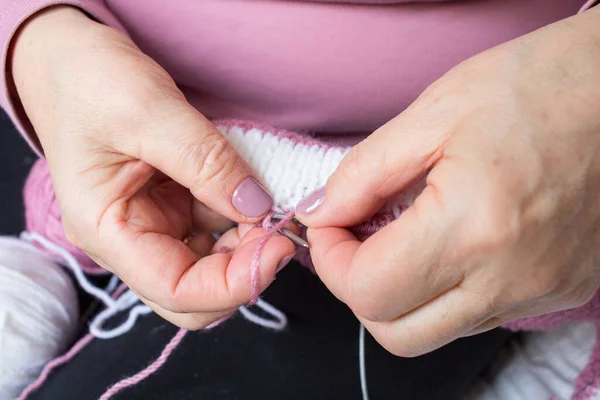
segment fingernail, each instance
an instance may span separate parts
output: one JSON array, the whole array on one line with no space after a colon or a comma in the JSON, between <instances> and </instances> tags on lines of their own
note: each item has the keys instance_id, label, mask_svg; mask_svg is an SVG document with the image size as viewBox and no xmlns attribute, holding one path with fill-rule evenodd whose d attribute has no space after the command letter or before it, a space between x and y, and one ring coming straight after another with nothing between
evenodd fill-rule
<instances>
[{"instance_id":1,"label":"fingernail","mask_svg":"<svg viewBox=\"0 0 600 400\"><path fill-rule=\"evenodd\" d=\"M295 253L284 258L279 262L276 270L276 274L280 272L286 265L288 265L295 255Z\"/></svg>"},{"instance_id":2,"label":"fingernail","mask_svg":"<svg viewBox=\"0 0 600 400\"><path fill-rule=\"evenodd\" d=\"M226 254L230 253L232 250L231 248L227 246L224 246L220 248L219 253Z\"/></svg>"},{"instance_id":3,"label":"fingernail","mask_svg":"<svg viewBox=\"0 0 600 400\"><path fill-rule=\"evenodd\" d=\"M314 212L323 202L325 193L325 189L324 187L315 191L308 195L297 204L296 208L296 212L302 214L310 214Z\"/></svg>"},{"instance_id":4,"label":"fingernail","mask_svg":"<svg viewBox=\"0 0 600 400\"><path fill-rule=\"evenodd\" d=\"M248 177L240 184L234 192L232 199L232 203L237 210L247 217L252 218L258 217L269 211L272 207L273 201L270 195L255 179Z\"/></svg>"}]
</instances>

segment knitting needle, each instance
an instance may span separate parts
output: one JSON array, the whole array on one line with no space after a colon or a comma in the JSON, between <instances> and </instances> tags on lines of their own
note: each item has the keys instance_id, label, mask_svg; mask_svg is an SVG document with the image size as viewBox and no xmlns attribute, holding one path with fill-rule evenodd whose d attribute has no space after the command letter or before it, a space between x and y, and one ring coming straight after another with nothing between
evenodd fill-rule
<instances>
[{"instance_id":1,"label":"knitting needle","mask_svg":"<svg viewBox=\"0 0 600 400\"><path fill-rule=\"evenodd\" d=\"M280 221L285 218L285 215L280 213L276 213L272 215L271 219L276 221ZM300 221L295 217L293 217L290 221L298 225L302 225Z\"/></svg>"},{"instance_id":2,"label":"knitting needle","mask_svg":"<svg viewBox=\"0 0 600 400\"><path fill-rule=\"evenodd\" d=\"M297 245L301 246L308 249L310 244L295 234L291 231L285 228L279 228L277 232L291 240L291 241Z\"/></svg>"},{"instance_id":3,"label":"knitting needle","mask_svg":"<svg viewBox=\"0 0 600 400\"><path fill-rule=\"evenodd\" d=\"M305 248L309 248L309 243L304 240L295 234L291 231L285 228L278 229L278 233L286 237L296 244ZM285 215L280 213L275 213L271 218L271 220L276 221L280 221L285 218ZM302 225L299 220L294 217L290 221L298 225Z\"/></svg>"}]
</instances>

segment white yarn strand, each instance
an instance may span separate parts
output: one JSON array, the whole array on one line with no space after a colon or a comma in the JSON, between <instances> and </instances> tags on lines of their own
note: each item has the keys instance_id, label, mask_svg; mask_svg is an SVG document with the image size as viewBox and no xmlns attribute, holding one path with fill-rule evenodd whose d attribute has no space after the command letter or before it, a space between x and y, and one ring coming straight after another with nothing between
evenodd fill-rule
<instances>
[{"instance_id":1,"label":"white yarn strand","mask_svg":"<svg viewBox=\"0 0 600 400\"><path fill-rule=\"evenodd\" d=\"M360 324L359 331L359 361L360 381L362 396L363 400L369 400L366 371L365 348L365 330L364 325Z\"/></svg>"},{"instance_id":2,"label":"white yarn strand","mask_svg":"<svg viewBox=\"0 0 600 400\"><path fill-rule=\"evenodd\" d=\"M109 330L102 329L102 324L109 319L115 316L120 312L131 307L140 300L131 290L128 290L115 300L109 295L110 289L118 283L118 278L112 278L106 290L103 290L93 285L86 277L76 259L65 249L60 246L53 243L44 237L35 233L23 232L20 237L27 242L36 242L44 247L48 250L60 256L74 275L79 285L89 294L102 301L105 305L106 309L99 313L92 321L90 325L90 333L100 339L111 339L122 335L130 331L135 324L139 316L148 314L152 311L147 305L137 305L131 309L125 322Z\"/></svg>"},{"instance_id":3,"label":"white yarn strand","mask_svg":"<svg viewBox=\"0 0 600 400\"><path fill-rule=\"evenodd\" d=\"M112 277L105 291L100 289L89 282L75 258L65 249L53 243L42 236L35 233L23 232L20 237L27 242L36 242L62 258L68 268L73 272L78 283L86 292L103 302L107 307L90 322L90 333L100 339L110 339L118 337L128 332L134 327L138 317L152 313L152 309L143 304L134 305L140 300L130 289L125 292L115 301L110 295L118 283L118 278ZM240 307L239 311L247 320L263 327L279 331L284 329L287 325L287 317L280 311L265 301L259 298L255 305L274 318L270 319L259 316L245 307ZM106 330L101 327L104 323L121 312L131 308L126 320L116 327Z\"/></svg>"},{"instance_id":4,"label":"white yarn strand","mask_svg":"<svg viewBox=\"0 0 600 400\"><path fill-rule=\"evenodd\" d=\"M284 313L260 298L257 301L256 306L260 308L265 312L274 317L274 319L267 319L255 314L246 307L243 306L239 308L240 313L249 321L263 327L279 331L283 330L287 325L287 318Z\"/></svg>"},{"instance_id":5,"label":"white yarn strand","mask_svg":"<svg viewBox=\"0 0 600 400\"><path fill-rule=\"evenodd\" d=\"M108 307L112 306L115 302L110 296L110 295L101 289L96 287L88 281L74 256L70 254L67 250L58 245L55 244L44 237L36 233L23 232L20 237L27 242L36 242L57 255L61 256L67 267L73 272L78 283L86 292L100 300Z\"/></svg>"}]
</instances>

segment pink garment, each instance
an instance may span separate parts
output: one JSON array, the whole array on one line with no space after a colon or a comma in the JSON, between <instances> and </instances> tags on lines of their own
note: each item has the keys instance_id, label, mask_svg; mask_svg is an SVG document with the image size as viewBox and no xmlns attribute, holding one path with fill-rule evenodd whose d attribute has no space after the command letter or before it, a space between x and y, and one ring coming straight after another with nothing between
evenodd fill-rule
<instances>
[{"instance_id":1,"label":"pink garment","mask_svg":"<svg viewBox=\"0 0 600 400\"><path fill-rule=\"evenodd\" d=\"M162 65L177 81L192 104L211 119L236 118L265 122L286 129L324 133L368 133L398 114L419 95L423 89L457 63L481 51L576 13L585 0L455 0L451 1L361 0L345 1L231 0L173 1L166 5L164 0L0 0L0 40L3 50L0 75L10 80L5 71L7 50L12 36L22 21L50 4L70 4L80 7L100 21L129 33L139 46ZM7 85L4 79L0 85L0 103L24 133L24 125L16 119L15 108L8 95Z\"/></svg>"}]
</instances>

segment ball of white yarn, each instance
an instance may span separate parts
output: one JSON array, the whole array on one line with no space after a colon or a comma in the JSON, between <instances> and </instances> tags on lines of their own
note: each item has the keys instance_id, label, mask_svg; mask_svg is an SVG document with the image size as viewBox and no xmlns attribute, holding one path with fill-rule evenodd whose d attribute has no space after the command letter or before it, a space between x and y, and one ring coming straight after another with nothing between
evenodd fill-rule
<instances>
[{"instance_id":1,"label":"ball of white yarn","mask_svg":"<svg viewBox=\"0 0 600 400\"><path fill-rule=\"evenodd\" d=\"M46 363L63 352L77 330L78 318L78 299L74 284L64 270L49 257L30 244L16 238L0 237L0 399L15 399L23 389L37 377Z\"/></svg>"}]
</instances>

